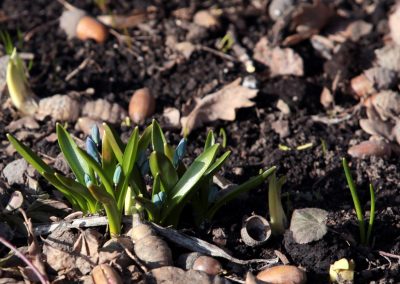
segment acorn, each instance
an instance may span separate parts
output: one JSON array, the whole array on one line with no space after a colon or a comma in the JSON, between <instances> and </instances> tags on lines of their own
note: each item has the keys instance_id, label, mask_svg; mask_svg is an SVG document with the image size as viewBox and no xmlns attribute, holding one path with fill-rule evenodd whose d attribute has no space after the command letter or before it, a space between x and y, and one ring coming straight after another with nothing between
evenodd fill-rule
<instances>
[{"instance_id":1,"label":"acorn","mask_svg":"<svg viewBox=\"0 0 400 284\"><path fill-rule=\"evenodd\" d=\"M289 265L279 265L263 270L257 274L257 279L268 283L281 284L302 284L306 283L307 279L306 274L303 270L300 269L295 266Z\"/></svg>"},{"instance_id":2,"label":"acorn","mask_svg":"<svg viewBox=\"0 0 400 284\"><path fill-rule=\"evenodd\" d=\"M142 122L153 114L155 110L155 100L148 88L143 88L135 91L131 98L129 105L129 115L133 122L138 123Z\"/></svg>"},{"instance_id":3,"label":"acorn","mask_svg":"<svg viewBox=\"0 0 400 284\"><path fill-rule=\"evenodd\" d=\"M260 245L264 243L268 240L271 235L271 228L269 223L266 219L261 216L257 215L253 215L244 221L240 232L243 242L247 245L252 247Z\"/></svg>"},{"instance_id":4,"label":"acorn","mask_svg":"<svg viewBox=\"0 0 400 284\"><path fill-rule=\"evenodd\" d=\"M123 283L120 276L119 275L112 267L106 264L100 264L93 268L91 275L94 284L121 284Z\"/></svg>"},{"instance_id":5,"label":"acorn","mask_svg":"<svg viewBox=\"0 0 400 284\"><path fill-rule=\"evenodd\" d=\"M82 40L87 40L91 39L96 41L98 43L104 43L108 36L108 30L105 25L100 22L94 18L86 14L86 12L80 9L75 9L71 10L67 10L63 12L60 18L60 28L65 31L69 39L76 37Z\"/></svg>"},{"instance_id":6,"label":"acorn","mask_svg":"<svg viewBox=\"0 0 400 284\"><path fill-rule=\"evenodd\" d=\"M173 266L172 254L170 249L166 242L158 236L155 233L151 226L142 222L138 214L134 214L131 232L131 236L135 243L134 247L134 251L136 255L145 265L151 269L158 268L164 266Z\"/></svg>"},{"instance_id":7,"label":"acorn","mask_svg":"<svg viewBox=\"0 0 400 284\"><path fill-rule=\"evenodd\" d=\"M193 269L194 270L202 271L210 275L214 275L214 276L219 274L223 271L221 263L219 261L212 257L204 255L201 254L196 252L191 252L193 253L182 254L178 259L178 266L187 270Z\"/></svg>"}]
</instances>

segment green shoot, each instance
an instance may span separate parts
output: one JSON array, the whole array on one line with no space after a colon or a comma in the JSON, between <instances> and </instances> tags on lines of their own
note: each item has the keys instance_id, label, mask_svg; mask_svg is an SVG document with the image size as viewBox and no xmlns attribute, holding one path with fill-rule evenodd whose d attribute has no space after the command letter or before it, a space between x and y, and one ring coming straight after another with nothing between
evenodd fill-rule
<instances>
[{"instance_id":1,"label":"green shoot","mask_svg":"<svg viewBox=\"0 0 400 284\"><path fill-rule=\"evenodd\" d=\"M364 215L362 210L357 191L354 181L351 175L347 160L343 157L342 162L343 166L348 185L351 193L355 209L358 222L359 223L360 239L361 244L368 245L372 232L375 216L375 197L374 190L372 184L370 184L370 202L371 200L370 217L368 226L368 230L366 233L365 226Z\"/></svg>"},{"instance_id":2,"label":"green shoot","mask_svg":"<svg viewBox=\"0 0 400 284\"><path fill-rule=\"evenodd\" d=\"M270 218L270 223L272 232L274 235L278 235L283 234L287 226L287 218L283 209L281 198L281 189L286 180L284 176L277 180L275 172L269 177L269 184L268 199Z\"/></svg>"}]
</instances>

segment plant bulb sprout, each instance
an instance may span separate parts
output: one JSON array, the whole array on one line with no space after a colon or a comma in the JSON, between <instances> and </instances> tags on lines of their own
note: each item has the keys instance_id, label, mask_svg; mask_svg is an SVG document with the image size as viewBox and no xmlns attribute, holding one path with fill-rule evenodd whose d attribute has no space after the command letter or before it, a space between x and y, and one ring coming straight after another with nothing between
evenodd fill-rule
<instances>
[{"instance_id":1,"label":"plant bulb sprout","mask_svg":"<svg viewBox=\"0 0 400 284\"><path fill-rule=\"evenodd\" d=\"M374 189L371 183L369 186L370 194L370 215L367 232L365 229L365 224L363 210L362 210L357 191L355 184L351 175L347 160L343 157L342 162L346 178L352 197L359 225L360 237L361 244L368 245L371 237L373 226L375 218L375 196Z\"/></svg>"},{"instance_id":2,"label":"plant bulb sprout","mask_svg":"<svg viewBox=\"0 0 400 284\"><path fill-rule=\"evenodd\" d=\"M281 189L283 185L286 181L286 177L283 176L277 180L275 172L269 178L268 202L269 206L270 220L271 230L274 235L278 235L283 234L287 226L287 218L283 209L281 198Z\"/></svg>"},{"instance_id":3,"label":"plant bulb sprout","mask_svg":"<svg viewBox=\"0 0 400 284\"><path fill-rule=\"evenodd\" d=\"M35 113L38 106L34 95L29 85L25 66L18 54L15 47L10 57L7 66L6 81L9 93L12 101L15 107L24 114L31 115Z\"/></svg>"},{"instance_id":4,"label":"plant bulb sprout","mask_svg":"<svg viewBox=\"0 0 400 284\"><path fill-rule=\"evenodd\" d=\"M222 195L212 195L213 187L209 186L212 182L212 177L221 167L229 155L229 151L218 157L220 147L212 133L208 136L205 149L193 162L188 168L182 162L187 142L184 137L175 149L167 143L166 139L158 123L154 120L144 131L140 137L138 128L134 129L126 145L121 140L109 125L103 124L104 132L101 140L98 129L94 128L90 136L86 141L86 151L78 147L72 138L61 125L57 124L57 133L59 146L76 179L63 176L50 167L34 153L11 135L6 135L18 152L41 174L55 187L62 192L75 208L88 213L97 213L104 208L109 220L111 235L119 235L121 227L122 215L143 211L147 213L147 219L154 222L167 225L178 225L181 211L187 204L191 204L195 208L199 208L198 204L204 204L204 209L193 214L198 217L198 223L211 218L221 206L243 192L260 185L276 168L273 167L243 184L236 187ZM146 177L152 178L153 182L152 191L148 191L145 183ZM151 144L152 153L147 158L145 154ZM202 197L201 201L196 200L199 195Z\"/></svg>"}]
</instances>

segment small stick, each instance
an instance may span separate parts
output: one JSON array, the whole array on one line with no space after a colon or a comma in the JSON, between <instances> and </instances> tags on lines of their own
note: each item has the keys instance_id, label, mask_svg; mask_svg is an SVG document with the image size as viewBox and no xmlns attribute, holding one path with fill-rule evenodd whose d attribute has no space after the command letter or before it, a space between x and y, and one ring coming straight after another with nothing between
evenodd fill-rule
<instances>
[{"instance_id":1,"label":"small stick","mask_svg":"<svg viewBox=\"0 0 400 284\"><path fill-rule=\"evenodd\" d=\"M238 62L238 60L232 56L229 55L219 51L206 46L200 45L196 45L196 49L198 50L202 50L213 54L218 56L224 59L229 61Z\"/></svg>"},{"instance_id":2,"label":"small stick","mask_svg":"<svg viewBox=\"0 0 400 284\"><path fill-rule=\"evenodd\" d=\"M398 255L382 251L379 250L378 252L381 256L391 258L395 258L400 260L400 255Z\"/></svg>"},{"instance_id":3,"label":"small stick","mask_svg":"<svg viewBox=\"0 0 400 284\"><path fill-rule=\"evenodd\" d=\"M91 61L91 59L90 58L86 58L81 64L67 75L65 79L67 81L71 80L74 76L75 76L88 65Z\"/></svg>"},{"instance_id":4,"label":"small stick","mask_svg":"<svg viewBox=\"0 0 400 284\"><path fill-rule=\"evenodd\" d=\"M47 284L50 282L45 279L45 278L39 271L25 255L23 254L15 247L10 243L2 237L0 237L0 241L3 245L7 247L15 253L15 255L19 257L22 261L26 263L29 268L31 268L34 273L42 284Z\"/></svg>"}]
</instances>

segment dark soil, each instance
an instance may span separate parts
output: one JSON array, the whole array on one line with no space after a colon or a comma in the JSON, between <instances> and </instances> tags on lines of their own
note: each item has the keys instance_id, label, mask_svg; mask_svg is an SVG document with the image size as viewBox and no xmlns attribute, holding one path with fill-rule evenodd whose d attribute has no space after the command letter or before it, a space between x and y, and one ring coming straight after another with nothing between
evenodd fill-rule
<instances>
[{"instance_id":1,"label":"dark soil","mask_svg":"<svg viewBox=\"0 0 400 284\"><path fill-rule=\"evenodd\" d=\"M234 201L219 212L208 229L196 230L197 235L211 242L211 228L223 228L228 236L227 247L233 255L244 259L272 257L275 249L284 253L293 264L302 266L308 271L309 283L327 283L327 272L331 263L343 257L354 259L356 264L356 283L400 283L399 262L379 255L378 250L400 256L400 163L398 157L386 158L350 159L352 172L357 184L364 210L369 210L369 181L374 184L376 192L376 219L372 245L368 248L357 246L358 230L352 201L341 165L341 157L346 156L349 145L367 139L368 135L361 131L358 122L362 113L357 112L349 119L337 124L328 125L313 121L311 115L326 114L319 102L319 97L324 86L330 87L339 69L343 76L336 95L336 104L349 109L356 104L349 90L349 80L370 65L372 50L383 45L381 32L376 28L382 19L377 16L367 20L376 25L371 34L356 43L344 43L337 54L330 60L319 57L308 42L296 45L295 49L304 58L306 75L299 77L289 76L270 78L262 66L257 66L258 94L255 107L239 110L235 122L217 121L195 131L189 136L188 161L200 153L208 130L225 129L232 154L221 174L237 184L257 174L259 169L277 165L279 175L286 175L287 181L283 188L283 201L288 217L294 209L316 207L329 211L329 232L322 240L303 245L296 244L288 230L283 237L275 237L261 248L251 249L241 243L239 231L243 217L254 213L268 217L267 185L252 192L244 199ZM59 2L47 0L3 0L0 9L8 17L0 24L15 40L19 30L25 35L32 33L21 47L21 51L35 54L30 74L33 90L40 97L95 88L94 98L105 98L126 108L133 90L147 85L157 99L155 118L164 126L163 109L171 106L182 110L183 105L193 99L204 95L203 89L212 87L207 92L216 90L239 76L247 76L242 64L228 61L205 51L196 51L188 61L180 62L171 68L167 67L170 55L165 43L168 36L173 35L182 42L188 31L178 24L172 13L176 8L192 6L197 10L215 5L235 11L224 16L220 29L195 38L194 42L214 48L215 42L224 35L229 24L235 25L240 42L250 52L260 37L266 34L271 25L264 12L254 16L246 15L247 1L151 1L157 8L156 18L144 28L135 28L129 31L134 40L132 48L122 45L112 35L103 46L91 41L68 40L56 21L63 10ZM49 120L40 123L39 136L31 135L24 141L36 151L54 157L59 153L57 142L48 142L43 138L54 132L55 124ZM20 157L16 154L9 156L6 151L5 127L18 117L6 108L0 116L1 168ZM110 9L117 13L127 13L134 8L140 8L150 3L120 0L110 3ZM282 117L289 122L289 135L283 139L271 128L271 123ZM95 15L102 14L93 1L70 1L75 5ZM89 56L95 63L82 70L68 82L64 79ZM181 138L180 129L167 128L166 136L175 146ZM283 115L276 107L277 99L281 99L291 107L291 115ZM360 15L359 6L351 1L336 1L356 15ZM313 147L303 150L281 151L279 144L294 148L311 142ZM126 137L132 128L117 126ZM383 9L387 12L391 1L384 1ZM82 138L70 125L69 130ZM326 143L327 151L323 150L322 143ZM348 242L349 238L356 239L355 243ZM82 95L82 102L89 99ZM196 229L187 224L185 228Z\"/></svg>"}]
</instances>

